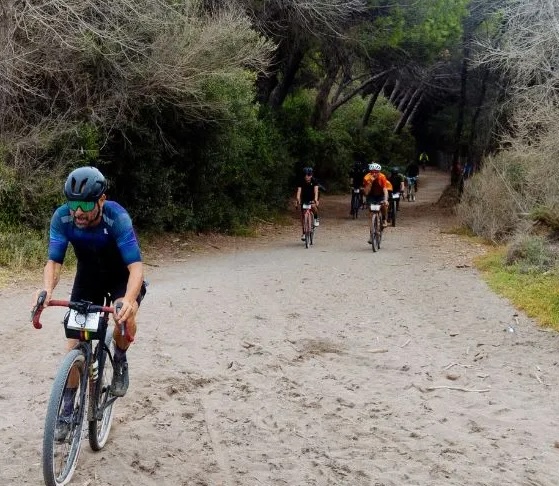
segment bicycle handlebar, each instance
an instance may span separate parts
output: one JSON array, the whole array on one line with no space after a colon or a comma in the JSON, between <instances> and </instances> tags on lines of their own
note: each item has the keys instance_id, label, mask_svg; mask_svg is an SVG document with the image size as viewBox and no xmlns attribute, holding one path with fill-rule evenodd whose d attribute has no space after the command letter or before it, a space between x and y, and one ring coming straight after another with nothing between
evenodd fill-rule
<instances>
[{"instance_id":1,"label":"bicycle handlebar","mask_svg":"<svg viewBox=\"0 0 559 486\"><path fill-rule=\"evenodd\" d=\"M85 301L51 300L49 303L49 307L67 307L76 311L81 314L86 314L90 313L103 312L111 313L116 315L122 307L122 303L118 302L114 307L98 305ZM43 327L40 321L40 316L45 308L44 303L47 295L46 291L41 291L39 295L36 303L31 312L31 321L35 329L40 329ZM134 338L129 333L125 322L119 323L120 327L121 335L126 337L129 342L133 342Z\"/></svg>"}]
</instances>

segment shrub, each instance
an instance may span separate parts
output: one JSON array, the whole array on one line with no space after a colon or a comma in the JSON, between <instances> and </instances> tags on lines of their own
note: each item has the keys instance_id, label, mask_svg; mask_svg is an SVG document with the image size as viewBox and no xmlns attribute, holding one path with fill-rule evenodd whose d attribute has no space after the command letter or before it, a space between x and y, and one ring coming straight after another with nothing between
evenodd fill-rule
<instances>
[{"instance_id":1,"label":"shrub","mask_svg":"<svg viewBox=\"0 0 559 486\"><path fill-rule=\"evenodd\" d=\"M472 229L474 233L492 242L504 242L513 235L520 221L523 210L522 203L518 195L511 187L506 178L506 173L499 164L502 160L498 157L494 159L488 159L480 172L466 181L460 204L456 207L457 215L461 223ZM495 163L490 162L495 159Z\"/></svg>"},{"instance_id":2,"label":"shrub","mask_svg":"<svg viewBox=\"0 0 559 486\"><path fill-rule=\"evenodd\" d=\"M505 263L508 265L516 265L521 273L542 272L550 270L554 265L556 261L556 257L545 238L535 235L530 235L526 233L516 234L507 247L507 251L505 257Z\"/></svg>"}]
</instances>

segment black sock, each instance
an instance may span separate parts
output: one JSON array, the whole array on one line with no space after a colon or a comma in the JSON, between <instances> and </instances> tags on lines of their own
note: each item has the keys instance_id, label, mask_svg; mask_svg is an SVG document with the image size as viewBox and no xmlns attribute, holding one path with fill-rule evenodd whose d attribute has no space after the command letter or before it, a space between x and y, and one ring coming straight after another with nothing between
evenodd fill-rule
<instances>
[{"instance_id":1,"label":"black sock","mask_svg":"<svg viewBox=\"0 0 559 486\"><path fill-rule=\"evenodd\" d=\"M74 407L74 400L77 388L65 388L63 394L63 417L71 417Z\"/></svg>"},{"instance_id":2,"label":"black sock","mask_svg":"<svg viewBox=\"0 0 559 486\"><path fill-rule=\"evenodd\" d=\"M115 345L115 349L114 356L115 361L121 361L119 362L126 361L126 350L123 350L119 348L119 347Z\"/></svg>"}]
</instances>

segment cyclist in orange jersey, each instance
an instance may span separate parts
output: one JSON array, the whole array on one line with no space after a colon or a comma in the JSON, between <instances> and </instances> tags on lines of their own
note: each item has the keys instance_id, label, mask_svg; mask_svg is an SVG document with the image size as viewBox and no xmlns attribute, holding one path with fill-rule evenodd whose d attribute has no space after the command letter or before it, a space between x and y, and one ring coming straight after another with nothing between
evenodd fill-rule
<instances>
[{"instance_id":1,"label":"cyclist in orange jersey","mask_svg":"<svg viewBox=\"0 0 559 486\"><path fill-rule=\"evenodd\" d=\"M369 171L365 176L363 180L364 192L367 198L367 204L381 204L381 212L383 219L383 227L387 226L388 190L388 181L385 175L381 173L381 167L378 163L374 163L369 164Z\"/></svg>"}]
</instances>

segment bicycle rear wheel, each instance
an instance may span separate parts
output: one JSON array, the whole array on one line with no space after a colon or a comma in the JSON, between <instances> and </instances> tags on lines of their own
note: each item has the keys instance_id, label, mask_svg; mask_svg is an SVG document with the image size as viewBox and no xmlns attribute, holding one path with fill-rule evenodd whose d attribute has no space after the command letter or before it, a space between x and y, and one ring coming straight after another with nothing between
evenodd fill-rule
<instances>
[{"instance_id":1,"label":"bicycle rear wheel","mask_svg":"<svg viewBox=\"0 0 559 486\"><path fill-rule=\"evenodd\" d=\"M351 212L353 219L357 219L359 210L361 204L360 199L360 194L358 193L352 193L351 210Z\"/></svg>"},{"instance_id":2,"label":"bicycle rear wheel","mask_svg":"<svg viewBox=\"0 0 559 486\"><path fill-rule=\"evenodd\" d=\"M397 200L395 199L391 199L390 204L391 220L391 224L394 228L396 226L396 222L397 204Z\"/></svg>"},{"instance_id":3,"label":"bicycle rear wheel","mask_svg":"<svg viewBox=\"0 0 559 486\"><path fill-rule=\"evenodd\" d=\"M65 357L58 371L53 384L48 404L44 430L42 461L44 482L48 486L62 486L69 482L74 472L80 452L82 433L87 397L86 389L88 380L85 355L81 349L73 349ZM67 386L70 378L78 383L77 388ZM72 410L67 417L64 412L69 411L70 405Z\"/></svg>"},{"instance_id":4,"label":"bicycle rear wheel","mask_svg":"<svg viewBox=\"0 0 559 486\"><path fill-rule=\"evenodd\" d=\"M416 198L415 193L415 184L411 184L409 191L408 200L413 202Z\"/></svg>"},{"instance_id":5,"label":"bicycle rear wheel","mask_svg":"<svg viewBox=\"0 0 559 486\"><path fill-rule=\"evenodd\" d=\"M113 365L111 358L114 354L114 343L111 332L107 332L105 339L105 348L101 355L98 365L98 378L96 382L93 386L93 392L91 396L90 413L88 425L88 435L90 447L95 451L101 450L104 446L108 438L112 424L114 410L113 406L116 399L110 392L113 373ZM100 342L97 346L101 346Z\"/></svg>"}]
</instances>

